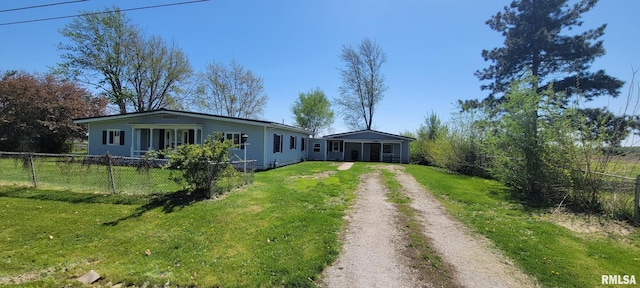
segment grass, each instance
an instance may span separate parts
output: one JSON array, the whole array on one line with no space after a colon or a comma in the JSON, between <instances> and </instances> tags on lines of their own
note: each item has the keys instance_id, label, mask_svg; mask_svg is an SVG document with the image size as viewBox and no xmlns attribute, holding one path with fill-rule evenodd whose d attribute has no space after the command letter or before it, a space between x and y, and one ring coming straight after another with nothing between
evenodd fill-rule
<instances>
[{"instance_id":1,"label":"grass","mask_svg":"<svg viewBox=\"0 0 640 288\"><path fill-rule=\"evenodd\" d=\"M22 287L42 287L81 286L74 279L92 269L103 277L98 284L152 285L250 287L311 287L322 269L337 258L340 248L338 236L344 227L344 216L353 199L359 175L368 171L371 166L358 162L350 170L338 171L332 162L306 162L256 174L253 185L235 191L219 199L202 201L183 191L148 194L100 194L71 190L0 186L0 248L0 285L18 281ZM628 236L615 235L605 236L574 232L545 220L545 211L523 206L501 185L493 181L450 174L429 167L408 165L405 170L438 197L453 216L489 239L527 273L535 276L542 285L549 287L592 287L600 285L603 274L640 276L640 234L637 230ZM408 204L410 200L401 194L392 174L383 172L391 193L389 197L403 214L411 245L428 266L438 268L444 265L419 233L419 228ZM2 166L0 175L12 174ZM5 160L0 160L1 165L15 165Z\"/></svg>"},{"instance_id":2,"label":"grass","mask_svg":"<svg viewBox=\"0 0 640 288\"><path fill-rule=\"evenodd\" d=\"M640 164L638 158L634 159L630 158L615 158L608 166L608 173L631 178L635 178L640 175Z\"/></svg>"},{"instance_id":3,"label":"grass","mask_svg":"<svg viewBox=\"0 0 640 288\"><path fill-rule=\"evenodd\" d=\"M33 163L36 178L37 186L41 188L57 188L88 192L112 192L111 183L107 166L96 164L89 165L76 162L67 162L62 158L52 158L34 158ZM138 172L135 167L113 166L114 185L117 193L140 194L175 191L183 188L168 179L170 171L161 169L149 169L148 171ZM24 186L33 186L33 180L30 173L30 168L25 168L21 159L0 158L0 184L12 184Z\"/></svg>"},{"instance_id":4,"label":"grass","mask_svg":"<svg viewBox=\"0 0 640 288\"><path fill-rule=\"evenodd\" d=\"M490 240L528 274L535 276L540 283L547 287L593 287L601 285L601 275L633 275L640 278L640 233L637 229L630 235L605 237L591 234L574 232L545 220L545 210L539 210L523 206L501 185L494 181L451 174L429 167L410 165L406 170L435 195L453 216Z\"/></svg>"},{"instance_id":5,"label":"grass","mask_svg":"<svg viewBox=\"0 0 640 288\"><path fill-rule=\"evenodd\" d=\"M130 285L163 285L213 287L313 286L313 281L324 267L335 260L340 250L338 235L344 225L343 215L354 197L358 176L365 168L359 164L346 171L337 171L325 177L316 177L320 172L337 170L329 162L307 162L255 174L254 185L233 192L217 200L196 201L183 191L149 196L139 195L106 195L82 193L66 190L54 190L0 186L0 212L3 216L0 230L0 284L6 284L13 280L32 279L19 285L24 287L61 286L80 286L75 278L92 269L102 276L101 285L109 282Z\"/></svg>"}]
</instances>

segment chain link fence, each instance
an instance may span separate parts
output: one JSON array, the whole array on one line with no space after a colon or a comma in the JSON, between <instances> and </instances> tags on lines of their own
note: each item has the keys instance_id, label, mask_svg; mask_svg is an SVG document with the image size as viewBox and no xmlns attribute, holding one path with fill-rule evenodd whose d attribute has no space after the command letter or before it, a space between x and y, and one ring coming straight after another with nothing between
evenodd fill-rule
<instances>
[{"instance_id":1,"label":"chain link fence","mask_svg":"<svg viewBox=\"0 0 640 288\"><path fill-rule=\"evenodd\" d=\"M31 153L0 152L0 185L15 185L51 189L67 189L82 192L144 194L174 192L185 188L169 179L171 170L161 168L167 160L153 160L138 158L113 156L108 154L102 155L47 154ZM226 163L232 165L238 172L230 179L226 179L218 189L228 190L252 182L255 171L255 160Z\"/></svg>"}]
</instances>

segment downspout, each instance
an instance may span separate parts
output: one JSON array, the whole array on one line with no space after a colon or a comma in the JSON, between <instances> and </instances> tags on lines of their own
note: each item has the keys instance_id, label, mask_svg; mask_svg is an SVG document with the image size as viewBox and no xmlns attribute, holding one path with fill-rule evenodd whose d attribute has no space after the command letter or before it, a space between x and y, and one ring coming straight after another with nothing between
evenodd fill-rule
<instances>
[{"instance_id":1,"label":"downspout","mask_svg":"<svg viewBox=\"0 0 640 288\"><path fill-rule=\"evenodd\" d=\"M87 129L88 127L87 140L87 155L91 155L90 152L91 135L91 127L90 129L91 123L88 123Z\"/></svg>"},{"instance_id":2,"label":"downspout","mask_svg":"<svg viewBox=\"0 0 640 288\"><path fill-rule=\"evenodd\" d=\"M134 157L134 144L137 137L136 138L135 130L132 126L131 128L131 140L130 153L130 157Z\"/></svg>"},{"instance_id":3,"label":"downspout","mask_svg":"<svg viewBox=\"0 0 640 288\"><path fill-rule=\"evenodd\" d=\"M322 160L327 161L327 152L328 154L327 148L328 144L328 140L324 140L324 144L326 144L322 146L324 146L323 153L324 157L323 155L324 159Z\"/></svg>"},{"instance_id":4,"label":"downspout","mask_svg":"<svg viewBox=\"0 0 640 288\"><path fill-rule=\"evenodd\" d=\"M263 162L262 166L263 170L266 170L267 167L266 166L268 162L267 161L267 145L268 141L267 132L267 126L263 126L264 135L263 150Z\"/></svg>"},{"instance_id":5,"label":"downspout","mask_svg":"<svg viewBox=\"0 0 640 288\"><path fill-rule=\"evenodd\" d=\"M155 149L153 145L153 136L154 128L149 128L149 147L146 149L149 150ZM164 135L161 136L164 137Z\"/></svg>"}]
</instances>

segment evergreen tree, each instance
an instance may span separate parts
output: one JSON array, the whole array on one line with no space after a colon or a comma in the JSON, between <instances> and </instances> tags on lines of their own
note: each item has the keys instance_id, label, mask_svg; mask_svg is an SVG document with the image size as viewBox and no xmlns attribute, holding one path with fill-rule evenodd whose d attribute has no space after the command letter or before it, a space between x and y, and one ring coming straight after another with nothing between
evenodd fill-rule
<instances>
[{"instance_id":1,"label":"evergreen tree","mask_svg":"<svg viewBox=\"0 0 640 288\"><path fill-rule=\"evenodd\" d=\"M590 66L595 59L606 54L601 39L607 24L572 35L568 35L564 33L582 25L581 16L595 6L598 0L581 0L571 6L568 0L516 0L488 20L486 24L505 37L504 46L482 51L482 58L493 63L489 67L476 71L476 76L482 81L492 81L480 87L484 90L490 90L490 95L481 103L475 100L465 102L462 108L472 108L482 104L493 106L504 100L504 92L508 90L511 83L529 73L538 79L536 90L541 92L551 86L555 92L565 92L564 102L575 93L579 93L588 100L603 95L618 96L623 82L606 74L604 70L591 71Z\"/></svg>"}]
</instances>

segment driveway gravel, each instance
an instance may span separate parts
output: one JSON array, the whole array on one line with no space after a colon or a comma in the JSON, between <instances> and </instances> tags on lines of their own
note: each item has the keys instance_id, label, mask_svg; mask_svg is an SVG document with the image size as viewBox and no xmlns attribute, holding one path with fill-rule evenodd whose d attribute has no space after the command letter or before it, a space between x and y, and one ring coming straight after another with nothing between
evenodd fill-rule
<instances>
[{"instance_id":1,"label":"driveway gravel","mask_svg":"<svg viewBox=\"0 0 640 288\"><path fill-rule=\"evenodd\" d=\"M405 244L395 221L397 213L395 206L387 200L388 189L384 185L379 172L373 172L362 176L357 191L356 203L348 217L348 224L343 236L343 247L339 259L325 270L320 277L319 287L434 287L433 283L419 282L416 271L412 271L410 260L401 253ZM425 235L431 239L435 249L446 263L452 266L455 272L454 279L463 287L537 287L535 280L523 273L496 249L492 247L491 242L482 236L474 233L452 218L435 198L410 175L402 172L402 166L390 165L383 167L395 173L395 178L402 186L402 193L411 198L411 207L415 209Z\"/></svg>"}]
</instances>

